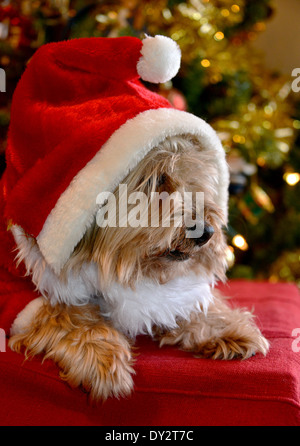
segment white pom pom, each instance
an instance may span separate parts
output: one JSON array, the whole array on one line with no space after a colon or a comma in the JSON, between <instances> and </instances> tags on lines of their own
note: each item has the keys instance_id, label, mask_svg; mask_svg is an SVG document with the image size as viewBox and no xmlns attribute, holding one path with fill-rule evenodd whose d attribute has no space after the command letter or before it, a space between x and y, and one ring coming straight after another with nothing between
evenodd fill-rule
<instances>
[{"instance_id":1,"label":"white pom pom","mask_svg":"<svg viewBox=\"0 0 300 446\"><path fill-rule=\"evenodd\" d=\"M142 55L137 64L137 69L138 73L143 80L154 83L163 83L168 81L176 75L180 67L181 55L180 49L176 42L165 36L158 35L154 37L147 36L143 41L143 44L141 52Z\"/></svg>"}]
</instances>

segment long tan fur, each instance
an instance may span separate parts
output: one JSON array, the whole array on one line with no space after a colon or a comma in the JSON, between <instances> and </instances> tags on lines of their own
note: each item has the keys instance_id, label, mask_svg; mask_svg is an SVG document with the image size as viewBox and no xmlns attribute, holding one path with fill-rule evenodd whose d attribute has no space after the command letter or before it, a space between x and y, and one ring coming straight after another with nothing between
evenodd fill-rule
<instances>
[{"instance_id":1,"label":"long tan fur","mask_svg":"<svg viewBox=\"0 0 300 446\"><path fill-rule=\"evenodd\" d=\"M111 396L125 396L131 392L133 385L132 375L134 371L132 367L133 363L133 357L130 344L127 338L112 327L99 313L99 307L94 305L87 305L78 307L61 304L52 306L45 302L35 317L34 322L21 333L10 338L9 343L10 349L20 353L24 348L26 359L39 354L44 354L44 359L53 359L61 369L60 376L73 387L81 387L88 392L93 400L105 399Z\"/></svg>"}]
</instances>

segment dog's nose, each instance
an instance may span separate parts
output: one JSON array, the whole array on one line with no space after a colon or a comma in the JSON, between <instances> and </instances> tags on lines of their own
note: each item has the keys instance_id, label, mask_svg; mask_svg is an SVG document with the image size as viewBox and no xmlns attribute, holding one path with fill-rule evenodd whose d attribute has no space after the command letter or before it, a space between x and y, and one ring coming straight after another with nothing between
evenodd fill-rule
<instances>
[{"instance_id":1,"label":"dog's nose","mask_svg":"<svg viewBox=\"0 0 300 446\"><path fill-rule=\"evenodd\" d=\"M205 223L204 227L204 231L201 237L195 239L195 243L199 246L201 246L207 243L213 235L214 233L214 228L210 225L206 223Z\"/></svg>"}]
</instances>

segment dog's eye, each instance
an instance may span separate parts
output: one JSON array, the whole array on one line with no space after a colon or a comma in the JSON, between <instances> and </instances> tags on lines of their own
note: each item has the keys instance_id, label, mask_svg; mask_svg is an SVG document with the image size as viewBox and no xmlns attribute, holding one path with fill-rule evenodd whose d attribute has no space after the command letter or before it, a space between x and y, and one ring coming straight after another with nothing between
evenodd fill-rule
<instances>
[{"instance_id":1,"label":"dog's eye","mask_svg":"<svg viewBox=\"0 0 300 446\"><path fill-rule=\"evenodd\" d=\"M166 181L167 177L166 174L164 174L160 175L157 179L157 183L156 181L157 188L158 188L163 185Z\"/></svg>"}]
</instances>

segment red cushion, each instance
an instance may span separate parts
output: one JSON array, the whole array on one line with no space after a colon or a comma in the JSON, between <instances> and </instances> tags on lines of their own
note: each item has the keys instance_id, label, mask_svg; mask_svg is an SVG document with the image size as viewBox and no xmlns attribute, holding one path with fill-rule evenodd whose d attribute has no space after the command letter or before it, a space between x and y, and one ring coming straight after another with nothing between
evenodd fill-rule
<instances>
[{"instance_id":1,"label":"red cushion","mask_svg":"<svg viewBox=\"0 0 300 446\"><path fill-rule=\"evenodd\" d=\"M24 362L23 356L9 351L0 355L0 393L1 397L0 418L0 425L86 425L123 426L144 425L152 426L217 425L300 425L300 353L293 351L292 344L297 347L297 342L291 332L300 326L300 298L296 286L289 284L272 284L234 281L220 288L228 295L233 296L233 304L254 309L258 324L271 343L271 350L266 358L259 354L249 360L217 361L196 358L173 347L158 348L157 344L147 337L138 338L139 355L136 362L135 391L130 398L117 400L111 399L96 407L89 404L86 396L80 389L72 389L58 378L58 368L50 361L45 361L42 365L39 358Z\"/></svg>"}]
</instances>

